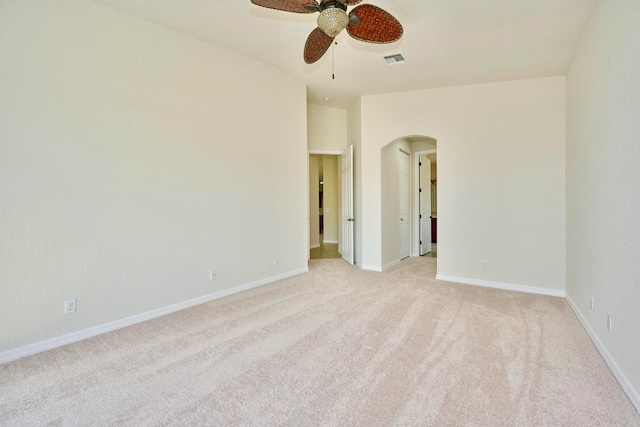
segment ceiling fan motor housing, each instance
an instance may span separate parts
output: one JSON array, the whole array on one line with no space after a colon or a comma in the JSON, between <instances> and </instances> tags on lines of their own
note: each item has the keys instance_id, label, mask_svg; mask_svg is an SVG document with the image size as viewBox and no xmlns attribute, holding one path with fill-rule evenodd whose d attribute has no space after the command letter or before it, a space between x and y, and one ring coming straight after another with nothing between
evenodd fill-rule
<instances>
[{"instance_id":1,"label":"ceiling fan motor housing","mask_svg":"<svg viewBox=\"0 0 640 427\"><path fill-rule=\"evenodd\" d=\"M341 9L346 12L347 8L347 7L345 3L335 0L324 0L326 1L322 1L318 6L318 9L321 11L331 8L337 8Z\"/></svg>"}]
</instances>

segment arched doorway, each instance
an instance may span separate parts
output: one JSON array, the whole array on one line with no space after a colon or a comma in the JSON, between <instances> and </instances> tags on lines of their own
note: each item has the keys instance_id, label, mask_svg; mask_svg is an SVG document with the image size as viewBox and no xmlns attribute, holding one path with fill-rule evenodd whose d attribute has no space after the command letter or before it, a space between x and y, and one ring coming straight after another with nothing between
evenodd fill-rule
<instances>
[{"instance_id":1,"label":"arched doorway","mask_svg":"<svg viewBox=\"0 0 640 427\"><path fill-rule=\"evenodd\" d=\"M425 236L424 227L429 227L427 235L431 234L431 221L432 212L429 212L429 222L424 218L425 212L420 212L424 207L424 203L421 204L421 188L423 203L427 192L431 203L431 196L432 186L420 181L420 157L428 155L435 159L433 155L437 153L437 141L430 137L418 135L400 137L381 148L381 244L382 266L383 270L401 261L406 256L421 256L421 237Z\"/></svg>"}]
</instances>

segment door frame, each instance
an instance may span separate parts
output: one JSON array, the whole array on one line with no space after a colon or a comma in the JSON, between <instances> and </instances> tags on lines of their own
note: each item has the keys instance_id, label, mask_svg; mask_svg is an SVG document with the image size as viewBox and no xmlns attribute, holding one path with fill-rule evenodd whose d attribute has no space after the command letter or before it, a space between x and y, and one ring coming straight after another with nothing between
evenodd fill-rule
<instances>
[{"instance_id":1,"label":"door frame","mask_svg":"<svg viewBox=\"0 0 640 427\"><path fill-rule=\"evenodd\" d=\"M341 162L339 167L341 180L338 186L340 190L339 198L340 202L338 209L340 218L339 235L339 252L344 260L351 265L355 265L355 233L354 222L355 218L354 207L354 186L354 148L352 144L349 144L340 157Z\"/></svg>"},{"instance_id":2,"label":"door frame","mask_svg":"<svg viewBox=\"0 0 640 427\"><path fill-rule=\"evenodd\" d=\"M311 228L310 224L311 220L310 204L311 198L310 200L311 195L309 191L310 180L309 161L311 155L334 155L339 157L342 155L342 151L336 150L308 150L307 159L307 221L306 242L307 252L307 260L310 261L310 234Z\"/></svg>"},{"instance_id":3,"label":"door frame","mask_svg":"<svg viewBox=\"0 0 640 427\"><path fill-rule=\"evenodd\" d=\"M412 182L413 185L412 190L413 197L412 198L412 208L411 212L412 216L411 223L411 243L410 252L412 257L420 257L420 226L419 222L420 210L419 199L420 195L419 188L420 190L419 173L419 159L421 155L437 153L437 148L434 149L424 150L413 152L412 173L413 177ZM429 192L431 192L431 188L429 186Z\"/></svg>"},{"instance_id":4,"label":"door frame","mask_svg":"<svg viewBox=\"0 0 640 427\"><path fill-rule=\"evenodd\" d=\"M412 246L413 240L413 232L412 217L414 216L412 207L413 203L412 191L413 187L412 182L412 153L399 148L398 153L396 153L398 166L398 180L400 187L398 188L399 194L399 204L398 208L400 213L399 217L402 218L402 207L403 203L402 196L402 188L405 188L407 198L406 202L407 214L409 224L405 225L408 227L408 239L406 252L404 252L401 244L399 243L398 259L401 261L406 258L412 256L413 250ZM401 156L406 156L406 178L406 182L404 184L401 176L402 166L401 164L405 159ZM402 241L403 233L401 222L403 220L398 221L399 235L400 241Z\"/></svg>"}]
</instances>

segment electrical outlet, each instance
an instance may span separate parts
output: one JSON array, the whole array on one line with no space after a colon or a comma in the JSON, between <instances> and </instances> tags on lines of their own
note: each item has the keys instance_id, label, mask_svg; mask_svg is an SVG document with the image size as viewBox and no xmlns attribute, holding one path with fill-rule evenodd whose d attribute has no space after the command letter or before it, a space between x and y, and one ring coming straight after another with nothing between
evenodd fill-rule
<instances>
[{"instance_id":1,"label":"electrical outlet","mask_svg":"<svg viewBox=\"0 0 640 427\"><path fill-rule=\"evenodd\" d=\"M210 271L210 280L216 280L217 278L217 271L215 269Z\"/></svg>"},{"instance_id":2,"label":"electrical outlet","mask_svg":"<svg viewBox=\"0 0 640 427\"><path fill-rule=\"evenodd\" d=\"M594 310L594 298L592 295L591 302L591 307L590 305L591 310Z\"/></svg>"},{"instance_id":3,"label":"electrical outlet","mask_svg":"<svg viewBox=\"0 0 640 427\"><path fill-rule=\"evenodd\" d=\"M612 330L612 316L609 314L607 314L607 323L608 331L611 332Z\"/></svg>"},{"instance_id":4,"label":"electrical outlet","mask_svg":"<svg viewBox=\"0 0 640 427\"><path fill-rule=\"evenodd\" d=\"M482 260L481 263L481 268L483 269L487 269L488 267L488 261L486 260Z\"/></svg>"},{"instance_id":5,"label":"electrical outlet","mask_svg":"<svg viewBox=\"0 0 640 427\"><path fill-rule=\"evenodd\" d=\"M74 313L76 312L77 300L75 299L64 300L64 307L63 314L67 314Z\"/></svg>"}]
</instances>

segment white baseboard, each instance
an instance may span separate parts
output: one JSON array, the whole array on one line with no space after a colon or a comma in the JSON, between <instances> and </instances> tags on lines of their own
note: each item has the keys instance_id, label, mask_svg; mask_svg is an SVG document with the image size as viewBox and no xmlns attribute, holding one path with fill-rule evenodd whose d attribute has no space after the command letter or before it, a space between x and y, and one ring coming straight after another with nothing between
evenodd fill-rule
<instances>
[{"instance_id":1,"label":"white baseboard","mask_svg":"<svg viewBox=\"0 0 640 427\"><path fill-rule=\"evenodd\" d=\"M445 281L477 286L507 290L558 297L565 297L565 291L519 285L475 279L452 276L436 274L436 279Z\"/></svg>"},{"instance_id":2,"label":"white baseboard","mask_svg":"<svg viewBox=\"0 0 640 427\"><path fill-rule=\"evenodd\" d=\"M320 244L315 244L317 245L312 245L311 244L310 249L319 248L320 246Z\"/></svg>"},{"instance_id":3,"label":"white baseboard","mask_svg":"<svg viewBox=\"0 0 640 427\"><path fill-rule=\"evenodd\" d=\"M308 267L303 268L242 285L171 305L135 315L82 330L35 343L0 353L0 364L5 363L48 350L85 339L139 323L168 314L218 299L303 273L308 272Z\"/></svg>"},{"instance_id":4,"label":"white baseboard","mask_svg":"<svg viewBox=\"0 0 640 427\"><path fill-rule=\"evenodd\" d=\"M366 270L373 271L382 272L382 268L377 266L371 266L362 264L361 267L362 270Z\"/></svg>"},{"instance_id":5,"label":"white baseboard","mask_svg":"<svg viewBox=\"0 0 640 427\"><path fill-rule=\"evenodd\" d=\"M396 265L400 264L401 260L399 259L397 259L383 266L382 267L382 271L384 271Z\"/></svg>"},{"instance_id":6,"label":"white baseboard","mask_svg":"<svg viewBox=\"0 0 640 427\"><path fill-rule=\"evenodd\" d=\"M582 313L568 294L566 299L572 309L608 366L632 403L638 412L640 413L640 393L636 390L610 354L596 333L592 328Z\"/></svg>"},{"instance_id":7,"label":"white baseboard","mask_svg":"<svg viewBox=\"0 0 640 427\"><path fill-rule=\"evenodd\" d=\"M336 244L340 243L336 240L325 240L327 239L323 240L323 243Z\"/></svg>"}]
</instances>

